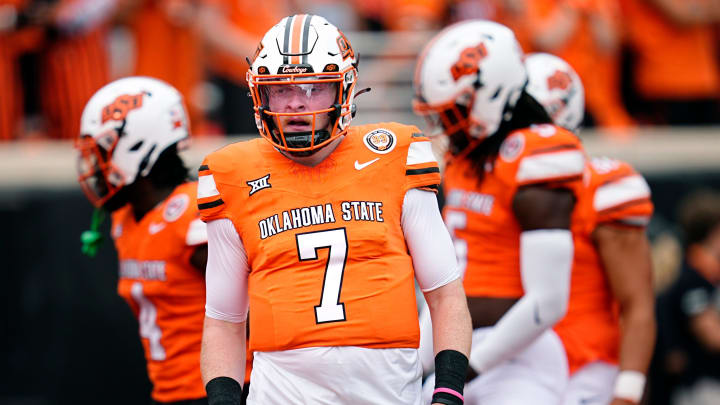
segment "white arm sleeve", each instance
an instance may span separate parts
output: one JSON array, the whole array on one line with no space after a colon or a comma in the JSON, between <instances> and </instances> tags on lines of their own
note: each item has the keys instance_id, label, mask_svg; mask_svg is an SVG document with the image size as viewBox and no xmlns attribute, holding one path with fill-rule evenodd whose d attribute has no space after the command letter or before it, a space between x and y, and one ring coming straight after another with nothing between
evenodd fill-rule
<instances>
[{"instance_id":1,"label":"white arm sleeve","mask_svg":"<svg viewBox=\"0 0 720 405\"><path fill-rule=\"evenodd\" d=\"M247 318L248 308L248 301L247 282L249 271L246 253L241 240L231 220L223 218L211 221L207 224L208 244L208 258L206 270L206 316L214 319L236 323L244 322Z\"/></svg>"},{"instance_id":2,"label":"white arm sleeve","mask_svg":"<svg viewBox=\"0 0 720 405\"><path fill-rule=\"evenodd\" d=\"M194 246L202 244L207 244L208 240L207 231L207 225L199 218L192 220L189 226L186 235L186 244L189 246Z\"/></svg>"},{"instance_id":3,"label":"white arm sleeve","mask_svg":"<svg viewBox=\"0 0 720 405\"><path fill-rule=\"evenodd\" d=\"M433 192L416 189L409 189L405 195L402 210L401 224L406 242L412 259L416 278L420 287L423 292L428 292L448 284L461 276L457 264L453 243L440 215L436 197Z\"/></svg>"},{"instance_id":4,"label":"white arm sleeve","mask_svg":"<svg viewBox=\"0 0 720 405\"><path fill-rule=\"evenodd\" d=\"M573 240L570 230L554 229L539 229L520 233L520 267L524 294L498 322L488 334L471 349L470 366L478 373L484 372L514 355L562 318L567 310L570 286L570 275L573 258Z\"/></svg>"}]
</instances>

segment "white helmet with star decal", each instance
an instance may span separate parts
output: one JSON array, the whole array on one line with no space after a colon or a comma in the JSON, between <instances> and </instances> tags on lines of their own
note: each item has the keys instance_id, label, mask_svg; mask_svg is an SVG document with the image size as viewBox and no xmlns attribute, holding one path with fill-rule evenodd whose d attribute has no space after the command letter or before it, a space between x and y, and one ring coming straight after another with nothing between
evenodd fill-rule
<instances>
[{"instance_id":1,"label":"white helmet with star decal","mask_svg":"<svg viewBox=\"0 0 720 405\"><path fill-rule=\"evenodd\" d=\"M77 167L79 181L88 199L99 208L123 187L132 184L137 178L147 176L163 151L187 138L189 134L189 123L188 116L181 94L167 83L150 77L128 77L111 82L96 92L87 103L82 114L80 134L75 146L79 153ZM177 146L182 147L184 142Z\"/></svg>"},{"instance_id":2,"label":"white helmet with star decal","mask_svg":"<svg viewBox=\"0 0 720 405\"><path fill-rule=\"evenodd\" d=\"M547 53L533 53L526 57L525 64L529 79L526 91L542 105L556 124L574 132L578 131L584 116L584 89L580 78L571 66L561 58Z\"/></svg>"},{"instance_id":3,"label":"white helmet with star decal","mask_svg":"<svg viewBox=\"0 0 720 405\"><path fill-rule=\"evenodd\" d=\"M527 81L527 75L522 61L523 53L512 31L501 24L484 20L471 20L452 25L437 34L424 49L417 64L414 81L415 97L413 104L415 112L427 118L431 134L443 133L449 136L461 131L473 138L482 139L495 133L503 122L512 119L512 110L520 97Z\"/></svg>"}]
</instances>

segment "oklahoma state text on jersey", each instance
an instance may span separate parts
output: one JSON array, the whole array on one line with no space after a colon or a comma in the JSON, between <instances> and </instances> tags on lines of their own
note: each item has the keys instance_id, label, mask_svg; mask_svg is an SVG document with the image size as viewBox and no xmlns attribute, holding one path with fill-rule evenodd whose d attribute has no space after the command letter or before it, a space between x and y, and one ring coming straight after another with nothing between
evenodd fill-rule
<instances>
[{"instance_id":1,"label":"oklahoma state text on jersey","mask_svg":"<svg viewBox=\"0 0 720 405\"><path fill-rule=\"evenodd\" d=\"M428 140L414 127L393 123L352 126L346 137L329 157L314 168L301 165L280 154L265 140L259 139L230 145L208 156L200 169L198 203L205 222L224 217L232 220L247 251L249 267L250 347L252 351L272 351L321 346L356 346L372 348L417 348L419 336L413 279L413 268L401 227L401 211L406 191L412 188L436 188L440 181L439 169Z\"/></svg>"},{"instance_id":2,"label":"oklahoma state text on jersey","mask_svg":"<svg viewBox=\"0 0 720 405\"><path fill-rule=\"evenodd\" d=\"M642 176L626 163L607 158L593 158L588 165L585 177L586 188L578 202L579 207L589 219L582 228L573 228L575 235L575 251L568 314L554 327L566 348L571 374L590 362L601 360L616 365L619 359L619 342L620 336L617 304L612 295L603 266L593 241L592 233L598 225L607 224L635 227L644 227L648 224L653 211L653 206L650 200L650 189Z\"/></svg>"},{"instance_id":3,"label":"oklahoma state text on jersey","mask_svg":"<svg viewBox=\"0 0 720 405\"><path fill-rule=\"evenodd\" d=\"M460 268L465 268L464 285L467 296L474 296L517 298L523 295L520 271L519 245L521 229L515 218L512 208L513 199L519 187L536 184L546 184L550 187L563 187L572 190L577 197L582 186L582 176L585 162L583 150L578 139L574 134L559 127L546 124L512 132L501 146L498 156L486 170L482 183L478 183L474 170L467 159L458 159L447 165L444 177L446 204L443 210L444 219L453 238ZM573 222L578 213L576 208L573 213Z\"/></svg>"},{"instance_id":4,"label":"oklahoma state text on jersey","mask_svg":"<svg viewBox=\"0 0 720 405\"><path fill-rule=\"evenodd\" d=\"M120 262L120 274L118 292L129 304L139 321L139 330L147 361L149 377L154 386L152 396L155 401L166 402L200 398L206 396L200 373L199 363L201 336L204 317L205 293L204 275L198 270L191 266L190 259L196 245L207 243L205 224L199 219L195 199L197 183L186 183L177 187L167 199L145 215L140 222L136 222L130 205L114 213L112 231Z\"/></svg>"}]
</instances>

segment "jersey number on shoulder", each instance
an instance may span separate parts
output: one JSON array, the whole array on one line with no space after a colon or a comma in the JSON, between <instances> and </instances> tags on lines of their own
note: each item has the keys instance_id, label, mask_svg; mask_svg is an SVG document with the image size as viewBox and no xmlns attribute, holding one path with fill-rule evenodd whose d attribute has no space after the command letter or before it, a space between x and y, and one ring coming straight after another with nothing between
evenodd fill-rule
<instances>
[{"instance_id":1,"label":"jersey number on shoulder","mask_svg":"<svg viewBox=\"0 0 720 405\"><path fill-rule=\"evenodd\" d=\"M344 271L346 265L348 246L345 228L339 228L330 230L298 234L296 236L298 254L300 261L318 260L317 249L329 249L320 301L320 305L314 307L317 324L331 322L346 321L344 304L339 301Z\"/></svg>"},{"instance_id":2,"label":"jersey number on shoulder","mask_svg":"<svg viewBox=\"0 0 720 405\"><path fill-rule=\"evenodd\" d=\"M165 350L160 341L162 333L156 322L157 316L157 310L153 303L148 298L144 296L142 283L136 281L131 288L131 296L139 307L139 332L141 337L148 339L151 359L157 361L165 360L166 356Z\"/></svg>"}]
</instances>

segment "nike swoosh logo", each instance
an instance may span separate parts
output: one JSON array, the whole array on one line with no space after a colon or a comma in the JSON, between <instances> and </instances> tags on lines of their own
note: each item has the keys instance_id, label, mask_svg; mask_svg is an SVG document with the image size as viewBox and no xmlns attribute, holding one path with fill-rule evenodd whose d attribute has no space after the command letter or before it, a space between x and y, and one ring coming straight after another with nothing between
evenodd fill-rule
<instances>
[{"instance_id":1,"label":"nike swoosh logo","mask_svg":"<svg viewBox=\"0 0 720 405\"><path fill-rule=\"evenodd\" d=\"M354 163L354 166L356 170L361 170L379 160L381 158L377 158L361 164L356 160Z\"/></svg>"},{"instance_id":2,"label":"nike swoosh logo","mask_svg":"<svg viewBox=\"0 0 720 405\"><path fill-rule=\"evenodd\" d=\"M148 230L151 235L159 232L165 228L166 224L164 223L151 223L148 228Z\"/></svg>"}]
</instances>

